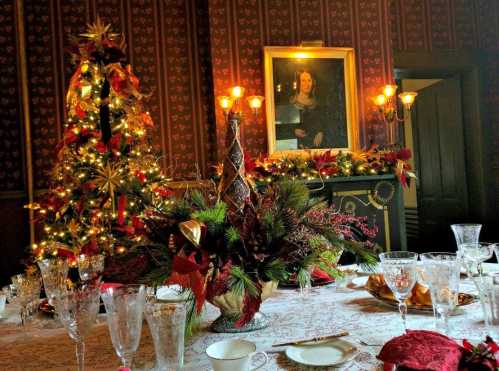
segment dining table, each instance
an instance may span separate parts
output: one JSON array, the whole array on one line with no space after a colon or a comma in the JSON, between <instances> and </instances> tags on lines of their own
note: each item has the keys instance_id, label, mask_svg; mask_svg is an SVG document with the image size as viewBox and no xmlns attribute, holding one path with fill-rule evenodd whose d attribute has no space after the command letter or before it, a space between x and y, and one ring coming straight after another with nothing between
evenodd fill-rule
<instances>
[{"instance_id":1,"label":"dining table","mask_svg":"<svg viewBox=\"0 0 499 371\"><path fill-rule=\"evenodd\" d=\"M245 339L256 343L258 351L268 352L269 361L261 370L370 370L383 370L383 365L376 357L385 342L403 333L402 321L397 308L380 301L369 294L364 287L365 278L360 274L347 287L339 288L333 284L302 291L295 289L279 289L261 305L261 312L269 317L270 323L268 327L257 331L244 333L213 333L209 327L219 314L219 310L208 304L203 310L199 327L195 333L185 340L184 370L207 371L211 369L209 360L205 353L206 347L218 341L228 339ZM23 329L19 325L18 307L8 303L0 321L0 370L76 370L75 346L60 323L42 313L37 314ZM344 339L352 344L358 351L351 361L336 367L314 367L297 364L286 356L285 347L271 347L275 343L330 335L344 331L350 333ZM112 345L104 313L99 315L85 342L86 346L85 360L86 370L117 370L120 365ZM449 318L450 336L459 341L466 339L477 342L484 339L487 330L484 325L481 304L477 301L458 308ZM154 366L155 353L153 343L146 321L144 321L140 345L135 357L133 370L151 370ZM408 329L434 330L434 320L432 311L409 311L407 318ZM473 284L465 279L461 279L460 292L477 294ZM486 264L486 270L499 271L499 264ZM258 355L253 360L255 364L262 362Z\"/></svg>"}]
</instances>

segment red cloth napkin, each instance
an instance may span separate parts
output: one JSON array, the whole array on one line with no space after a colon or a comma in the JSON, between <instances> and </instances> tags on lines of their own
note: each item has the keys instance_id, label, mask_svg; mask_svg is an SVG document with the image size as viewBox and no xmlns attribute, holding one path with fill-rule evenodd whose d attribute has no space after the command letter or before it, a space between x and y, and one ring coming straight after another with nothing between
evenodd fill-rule
<instances>
[{"instance_id":1,"label":"red cloth napkin","mask_svg":"<svg viewBox=\"0 0 499 371\"><path fill-rule=\"evenodd\" d=\"M389 364L414 370L435 371L457 371L462 355L462 349L456 342L441 334L432 331L416 330L408 330L406 334L392 339L385 344L377 358L385 362L385 365Z\"/></svg>"},{"instance_id":2,"label":"red cloth napkin","mask_svg":"<svg viewBox=\"0 0 499 371\"><path fill-rule=\"evenodd\" d=\"M327 282L332 280L331 276L329 274L318 267L314 267L314 269L311 274L312 279L315 281L325 281Z\"/></svg>"}]
</instances>

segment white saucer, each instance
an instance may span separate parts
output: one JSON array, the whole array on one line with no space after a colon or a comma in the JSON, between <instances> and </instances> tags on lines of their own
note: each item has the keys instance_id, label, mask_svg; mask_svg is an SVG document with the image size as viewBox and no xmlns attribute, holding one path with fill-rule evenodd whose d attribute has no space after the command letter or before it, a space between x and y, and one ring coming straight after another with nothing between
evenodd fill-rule
<instances>
[{"instance_id":1,"label":"white saucer","mask_svg":"<svg viewBox=\"0 0 499 371\"><path fill-rule=\"evenodd\" d=\"M309 366L338 366L353 359L358 352L357 347L351 343L341 339L334 339L326 342L310 343L292 346L289 346L286 350L286 356L297 363Z\"/></svg>"}]
</instances>

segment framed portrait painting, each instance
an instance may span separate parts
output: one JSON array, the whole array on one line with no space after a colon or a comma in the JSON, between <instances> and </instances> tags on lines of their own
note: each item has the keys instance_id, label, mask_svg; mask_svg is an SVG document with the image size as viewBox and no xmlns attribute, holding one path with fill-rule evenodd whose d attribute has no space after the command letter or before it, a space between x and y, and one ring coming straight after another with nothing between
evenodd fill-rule
<instances>
[{"instance_id":1,"label":"framed portrait painting","mask_svg":"<svg viewBox=\"0 0 499 371\"><path fill-rule=\"evenodd\" d=\"M268 153L273 157L300 155L311 150L315 151L331 149L336 150L356 150L358 146L358 130L357 103L354 52L352 48L300 47L264 47L266 109L268 133Z\"/></svg>"}]
</instances>

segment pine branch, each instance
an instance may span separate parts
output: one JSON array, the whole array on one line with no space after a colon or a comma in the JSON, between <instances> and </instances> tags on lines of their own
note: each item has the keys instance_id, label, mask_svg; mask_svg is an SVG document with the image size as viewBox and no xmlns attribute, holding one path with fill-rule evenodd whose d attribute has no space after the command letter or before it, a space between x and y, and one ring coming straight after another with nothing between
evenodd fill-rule
<instances>
[{"instance_id":1,"label":"pine branch","mask_svg":"<svg viewBox=\"0 0 499 371\"><path fill-rule=\"evenodd\" d=\"M234 266L231 270L231 275L229 281L229 287L232 292L236 295L241 296L247 293L253 297L257 297L260 295L260 291L255 284L251 278L238 266Z\"/></svg>"},{"instance_id":2,"label":"pine branch","mask_svg":"<svg viewBox=\"0 0 499 371\"><path fill-rule=\"evenodd\" d=\"M230 226L226 231L225 233L225 237L228 249L229 248L230 250L239 240L240 242L240 235L238 230L234 226Z\"/></svg>"},{"instance_id":3,"label":"pine branch","mask_svg":"<svg viewBox=\"0 0 499 371\"><path fill-rule=\"evenodd\" d=\"M289 272L287 271L285 263L280 259L275 259L267 264L264 268L263 275L267 280L271 281L282 282L286 282L289 278Z\"/></svg>"},{"instance_id":4,"label":"pine branch","mask_svg":"<svg viewBox=\"0 0 499 371\"><path fill-rule=\"evenodd\" d=\"M227 205L222 202L218 202L211 208L205 209L197 211L192 214L192 217L203 223L207 225L208 232L213 235L218 235L223 233L226 216L227 209Z\"/></svg>"}]
</instances>

